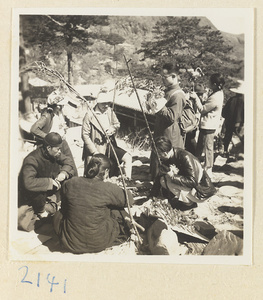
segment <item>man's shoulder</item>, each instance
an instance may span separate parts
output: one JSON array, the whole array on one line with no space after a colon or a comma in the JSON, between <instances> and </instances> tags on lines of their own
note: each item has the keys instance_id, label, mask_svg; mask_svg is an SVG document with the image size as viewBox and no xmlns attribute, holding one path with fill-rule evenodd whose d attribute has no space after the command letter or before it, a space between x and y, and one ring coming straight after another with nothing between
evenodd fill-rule
<instances>
[{"instance_id":1,"label":"man's shoulder","mask_svg":"<svg viewBox=\"0 0 263 300\"><path fill-rule=\"evenodd\" d=\"M174 151L178 158L182 157L185 158L190 158L194 160L198 160L193 154L188 151L184 149L179 147L175 147L174 150Z\"/></svg>"},{"instance_id":2,"label":"man's shoulder","mask_svg":"<svg viewBox=\"0 0 263 300\"><path fill-rule=\"evenodd\" d=\"M76 176L73 176L73 177L65 181L65 185L70 186L70 185L74 185L80 183L84 183L88 180L86 178L81 176L80 177Z\"/></svg>"},{"instance_id":3,"label":"man's shoulder","mask_svg":"<svg viewBox=\"0 0 263 300\"><path fill-rule=\"evenodd\" d=\"M42 159L43 158L43 154L41 148L38 148L34 150L27 155L24 159L23 164L31 163L36 162Z\"/></svg>"},{"instance_id":4,"label":"man's shoulder","mask_svg":"<svg viewBox=\"0 0 263 300\"><path fill-rule=\"evenodd\" d=\"M176 88L173 88L169 91L167 93L168 101L178 100L180 99L185 100L186 98L184 91L179 87L174 87Z\"/></svg>"}]
</instances>

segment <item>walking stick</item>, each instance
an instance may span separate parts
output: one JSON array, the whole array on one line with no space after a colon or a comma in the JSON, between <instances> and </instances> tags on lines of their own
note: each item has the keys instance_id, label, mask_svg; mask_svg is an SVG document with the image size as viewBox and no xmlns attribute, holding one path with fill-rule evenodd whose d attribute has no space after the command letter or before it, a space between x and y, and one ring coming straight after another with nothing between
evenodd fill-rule
<instances>
[{"instance_id":1,"label":"walking stick","mask_svg":"<svg viewBox=\"0 0 263 300\"><path fill-rule=\"evenodd\" d=\"M124 177L120 164L115 150L110 140L110 139L106 133L99 120L93 110L88 106L88 108L91 112L102 129L103 132L106 138L107 142L110 146L112 150L118 166L120 173L124 189L127 205L129 216L130 216L131 224L138 239L139 244L142 244L142 239L140 236L138 231L133 217L131 211L131 207L129 202L126 184L124 178ZM53 76L57 78L68 87L69 90L82 100L86 102L87 100L79 93L75 90L71 84L67 82L64 78L58 71L48 68L44 63L40 61L35 61L28 70L41 72L48 76ZM25 72L25 70L22 71Z\"/></svg>"},{"instance_id":2,"label":"walking stick","mask_svg":"<svg viewBox=\"0 0 263 300\"><path fill-rule=\"evenodd\" d=\"M131 59L128 62L127 60L125 55L124 54L124 58L128 71L129 75L131 79L132 85L136 95L138 101L144 118L147 128L149 132L149 134L154 150L155 153L157 158L158 164L159 165L161 165L161 161L159 155L157 151L156 145L151 132L147 118L142 106L141 101L139 97L138 92L135 85L132 75L130 70L129 63Z\"/></svg>"}]
</instances>

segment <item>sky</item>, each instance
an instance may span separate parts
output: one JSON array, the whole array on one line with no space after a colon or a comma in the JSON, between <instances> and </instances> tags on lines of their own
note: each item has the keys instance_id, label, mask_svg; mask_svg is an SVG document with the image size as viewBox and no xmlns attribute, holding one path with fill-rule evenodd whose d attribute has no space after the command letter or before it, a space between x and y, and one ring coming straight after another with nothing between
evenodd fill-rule
<instances>
[{"instance_id":1,"label":"sky","mask_svg":"<svg viewBox=\"0 0 263 300\"><path fill-rule=\"evenodd\" d=\"M236 34L240 34L245 32L245 21L243 17L235 16L229 16L223 17L222 15L218 16L214 16L208 15L207 17L215 26L218 30L230 33Z\"/></svg>"}]
</instances>

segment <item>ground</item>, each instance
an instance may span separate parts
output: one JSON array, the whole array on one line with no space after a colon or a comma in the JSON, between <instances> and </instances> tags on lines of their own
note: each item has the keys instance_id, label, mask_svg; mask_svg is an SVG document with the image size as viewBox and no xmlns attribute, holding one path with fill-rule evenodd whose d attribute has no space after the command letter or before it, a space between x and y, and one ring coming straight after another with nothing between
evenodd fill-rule
<instances>
[{"instance_id":1,"label":"ground","mask_svg":"<svg viewBox=\"0 0 263 300\"><path fill-rule=\"evenodd\" d=\"M215 160L213 181L217 190L216 194L193 209L185 211L174 210L170 212L171 207L166 206L164 210L168 207L168 215L173 216L176 220L173 228L178 238L179 244L179 250L176 255L197 255L205 253L205 249L211 248L209 254L232 254L242 254L243 224L243 196L244 176L243 172L244 168L244 157L240 150L239 146L237 143L232 149L232 156L228 159L218 155ZM14 228L10 237L10 256L15 259L22 258L42 260L63 260L82 259L89 257L94 254L76 255L62 252L58 239L53 230L50 222L31 232L25 232L19 231ZM140 214L149 203L148 193L152 185L149 174L149 160L150 152L135 148L123 140L118 139L118 143L120 147L124 148L132 154L133 160L133 166L132 181L127 187L132 191L135 199L135 204L132 210L135 220L146 226L150 225L141 222ZM215 247L213 243L218 243L218 241L214 241L208 245L209 241L213 236L206 238L198 233L192 225L198 221L203 221L210 224L214 227L216 236L221 238L222 244L229 239L233 244L233 239L238 242L239 250L235 244L234 249L224 249L225 253L215 253ZM147 238L145 233L139 230L139 233L143 240L143 245L136 249L133 240L126 242L120 246L116 246L101 252L95 255L97 257L104 255L134 255L138 254L147 255L152 253L149 251ZM83 144L80 135L80 127L76 127L68 129L67 139L72 151L79 173L80 177L83 173L83 164L81 157ZM33 145L27 142L25 143L21 141L18 160L20 166L25 155L33 150Z\"/></svg>"}]
</instances>

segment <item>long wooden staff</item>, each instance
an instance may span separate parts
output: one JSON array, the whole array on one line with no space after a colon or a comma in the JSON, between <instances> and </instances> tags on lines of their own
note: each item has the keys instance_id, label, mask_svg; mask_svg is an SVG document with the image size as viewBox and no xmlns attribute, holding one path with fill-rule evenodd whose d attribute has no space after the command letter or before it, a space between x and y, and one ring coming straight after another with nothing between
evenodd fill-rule
<instances>
[{"instance_id":1,"label":"long wooden staff","mask_svg":"<svg viewBox=\"0 0 263 300\"><path fill-rule=\"evenodd\" d=\"M109 144L113 152L115 158L117 162L118 167L120 171L122 181L123 185L129 214L132 226L138 239L139 244L142 244L142 240L136 227L134 219L131 212L131 207L129 202L126 184L124 178L124 177L117 155L108 135L106 133L99 120L93 110L88 106L88 108L91 112L102 129L107 141ZM79 98L84 101L88 101L76 91L71 84L69 84L59 72L55 70L49 68L42 62L37 61L39 62L34 62L35 64L29 69L33 71L35 70L43 72L46 75L50 76L55 76L69 88L69 90L79 97Z\"/></svg>"},{"instance_id":2,"label":"long wooden staff","mask_svg":"<svg viewBox=\"0 0 263 300\"><path fill-rule=\"evenodd\" d=\"M132 82L133 88L136 94L141 110L147 127L152 144L153 145L154 151L156 155L159 166L161 165L161 161L159 155L157 151L156 145L151 131L149 125L147 118L142 106L141 101L139 96L134 82L133 77L130 70L129 64L130 60L128 62L125 56L124 54L124 58L128 71L130 77Z\"/></svg>"}]
</instances>

